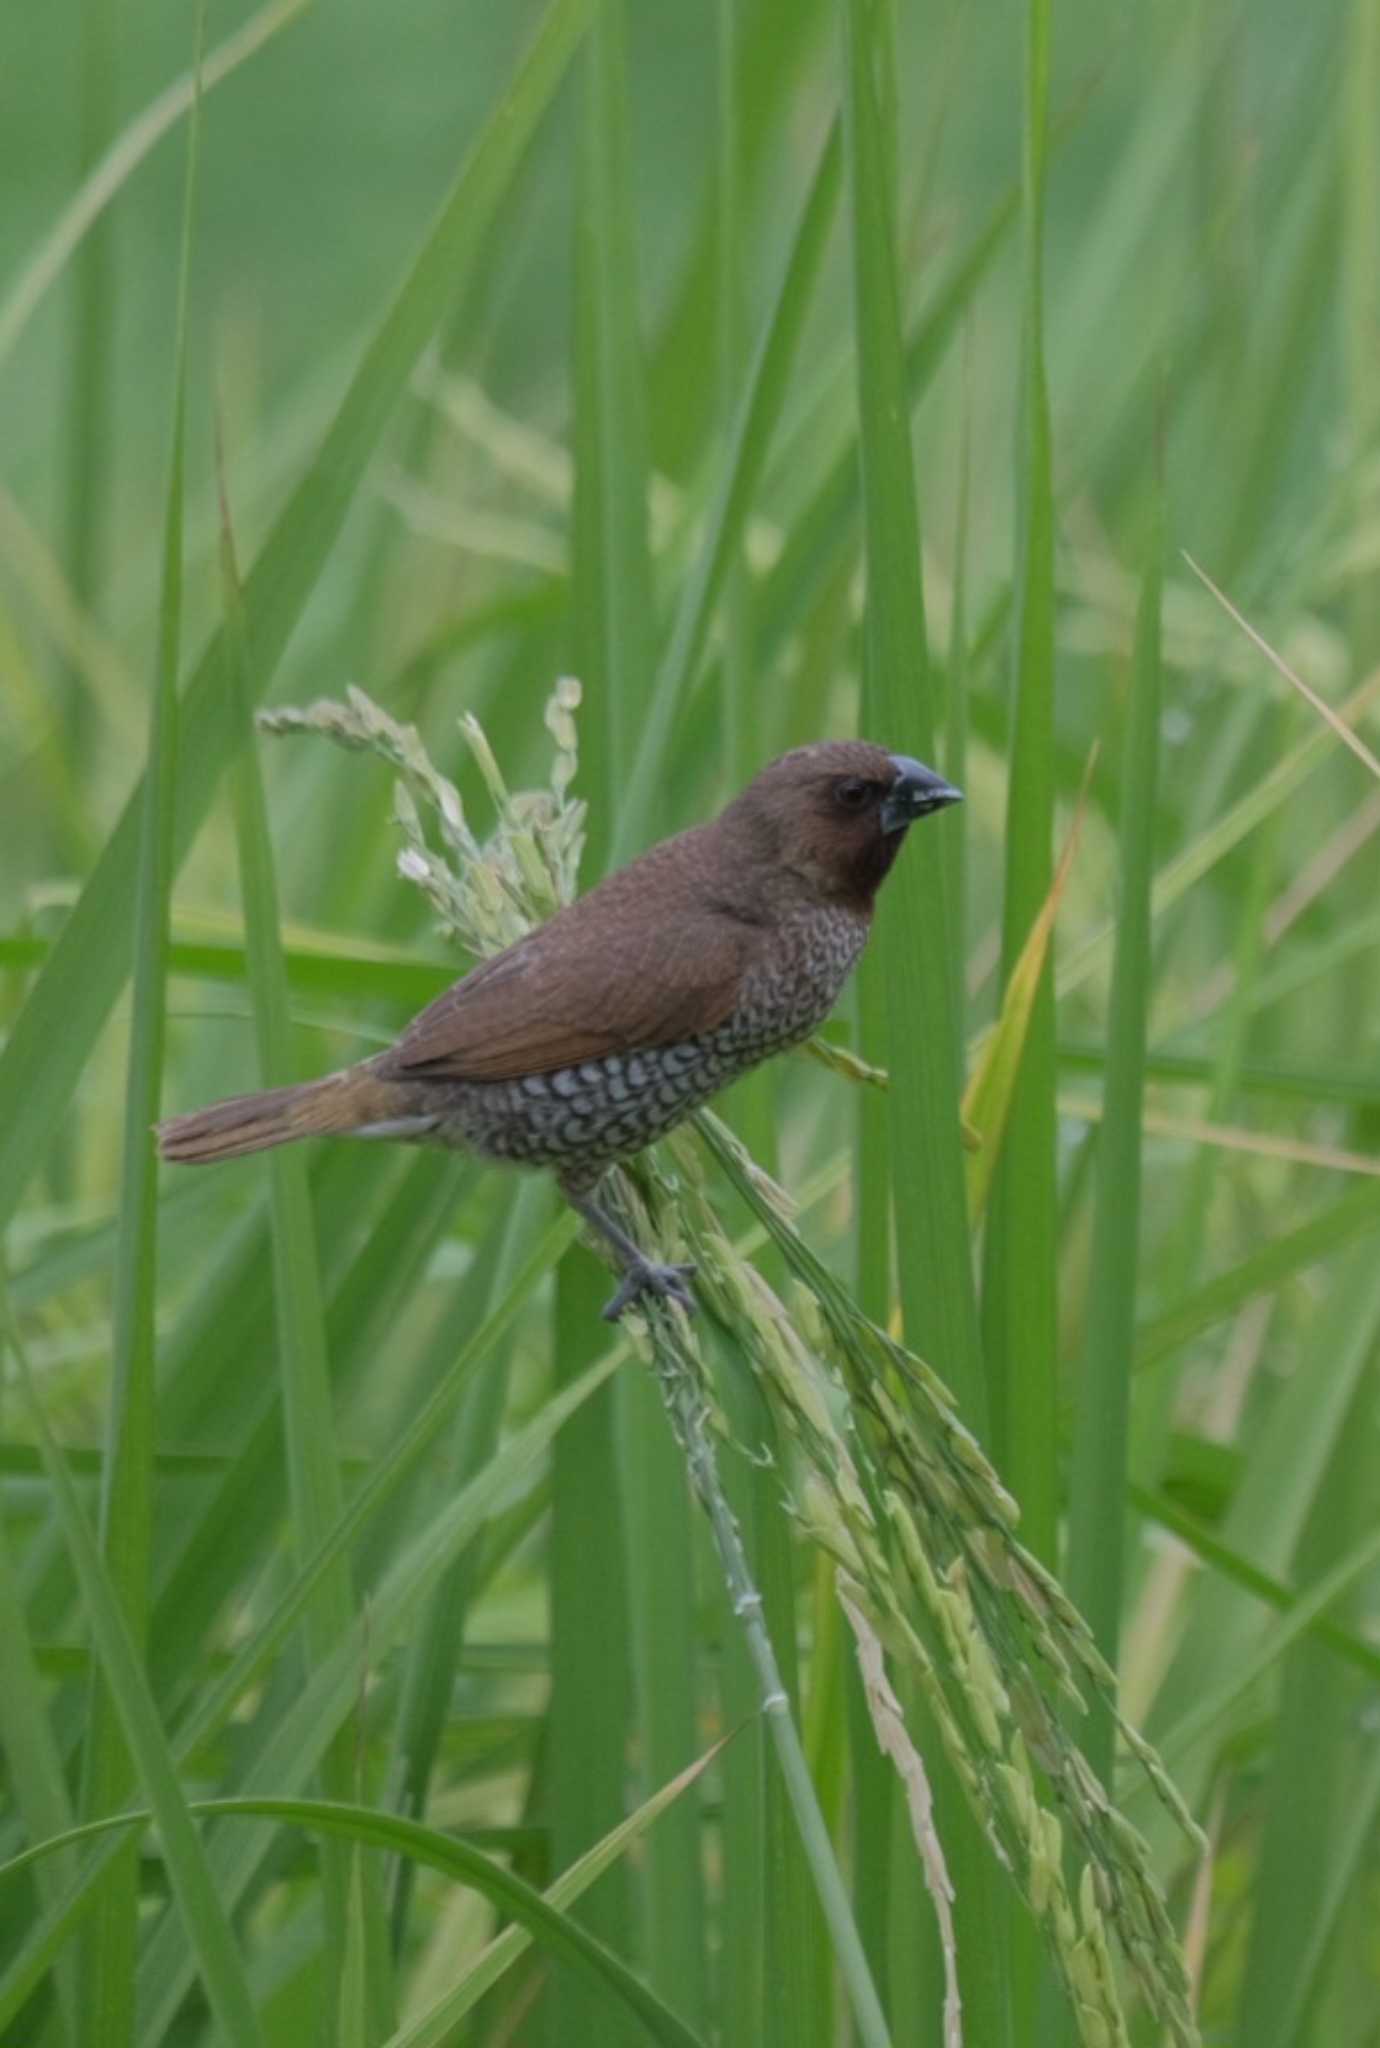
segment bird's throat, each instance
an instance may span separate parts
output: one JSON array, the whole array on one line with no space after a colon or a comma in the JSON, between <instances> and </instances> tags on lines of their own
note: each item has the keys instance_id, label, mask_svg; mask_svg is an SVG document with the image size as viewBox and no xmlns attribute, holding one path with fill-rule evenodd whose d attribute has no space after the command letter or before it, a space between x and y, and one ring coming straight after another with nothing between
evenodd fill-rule
<instances>
[{"instance_id":1,"label":"bird's throat","mask_svg":"<svg viewBox=\"0 0 1380 2048\"><path fill-rule=\"evenodd\" d=\"M901 828L869 840L860 850L850 867L850 899L860 908L871 910L875 896L889 873L907 835L906 828Z\"/></svg>"}]
</instances>

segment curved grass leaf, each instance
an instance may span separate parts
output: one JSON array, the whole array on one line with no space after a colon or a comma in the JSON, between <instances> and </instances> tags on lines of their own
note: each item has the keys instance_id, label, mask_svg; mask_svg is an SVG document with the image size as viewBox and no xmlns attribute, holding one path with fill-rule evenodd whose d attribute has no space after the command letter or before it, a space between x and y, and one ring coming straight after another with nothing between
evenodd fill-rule
<instances>
[{"instance_id":1,"label":"curved grass leaf","mask_svg":"<svg viewBox=\"0 0 1380 2048\"><path fill-rule=\"evenodd\" d=\"M361 1673L413 1620L443 1573L471 1540L518 1473L549 1445L557 1430L595 1394L625 1354L618 1346L548 1402L471 1484L443 1508L393 1560L333 1653L311 1671L240 1773L245 1795L269 1794L304 1785L357 1704ZM139 1973L147 2020L140 2040L155 2043L172 2019L190 1981L191 1961L179 1927L166 1918L147 1946ZM266 1830L245 1830L233 1839L218 1834L209 1845L209 1858L221 1898L236 1906L241 1900L273 1842ZM296 1616L316 1570L328 1564L341 1534L338 1526L271 1621L274 1633L285 1624L285 1606ZM224 1686L178 1735L178 1754L188 1755L229 1688Z\"/></svg>"},{"instance_id":2,"label":"curved grass leaf","mask_svg":"<svg viewBox=\"0 0 1380 2048\"><path fill-rule=\"evenodd\" d=\"M399 2029L384 2048L442 2048L456 2023L484 1996L531 1944L532 1932L519 1922L498 1934L463 1971L454 1986L417 2019ZM563 1908L573 1903L607 1868L647 1832L667 1808L689 1791L731 1738L725 1738L660 1789L574 1863L542 1895L552 1908Z\"/></svg>"},{"instance_id":3,"label":"curved grass leaf","mask_svg":"<svg viewBox=\"0 0 1380 2048\"><path fill-rule=\"evenodd\" d=\"M610 1950L587 1934L577 1922L492 1859L463 1840L381 1810L348 1802L247 1796L195 1802L188 1811L200 1817L272 1820L409 1858L480 1891L553 1954L612 1991L637 2015L652 2038L671 2048L702 2048L701 2037L690 2030L638 1980ZM155 1815L143 1812L116 1815L90 1823L22 1853L0 1868L0 1883L43 1856L111 1831L143 1829ZM689 1772L674 1784L673 1796L692 1780ZM663 1807L635 1816L646 1824ZM619 1851L633 1835L619 1830Z\"/></svg>"},{"instance_id":4,"label":"curved grass leaf","mask_svg":"<svg viewBox=\"0 0 1380 2048\"><path fill-rule=\"evenodd\" d=\"M5 1329L76 1575L100 1667L119 1718L120 1728L158 1825L181 1924L211 2005L228 2044L236 2048L261 2048L262 2037L249 1984L224 1905L199 1834L189 1813L172 1755L145 1678L140 1653L58 1447L54 1441L17 1331L10 1325ZM7 1304L0 1300L0 1314L8 1318Z\"/></svg>"}]
</instances>

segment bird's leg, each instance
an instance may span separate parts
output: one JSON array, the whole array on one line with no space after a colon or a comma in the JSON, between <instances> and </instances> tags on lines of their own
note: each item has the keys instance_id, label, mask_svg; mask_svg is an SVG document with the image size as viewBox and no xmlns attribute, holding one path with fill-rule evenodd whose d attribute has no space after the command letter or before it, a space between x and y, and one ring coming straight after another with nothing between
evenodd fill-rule
<instances>
[{"instance_id":1,"label":"bird's leg","mask_svg":"<svg viewBox=\"0 0 1380 2048\"><path fill-rule=\"evenodd\" d=\"M561 1187L566 1200L613 1248L623 1272L620 1287L602 1311L605 1320L617 1321L626 1309L644 1295L675 1302L691 1313L696 1303L687 1282L695 1270L694 1264L665 1264L649 1258L604 1206L595 1200L595 1193L562 1179Z\"/></svg>"}]
</instances>

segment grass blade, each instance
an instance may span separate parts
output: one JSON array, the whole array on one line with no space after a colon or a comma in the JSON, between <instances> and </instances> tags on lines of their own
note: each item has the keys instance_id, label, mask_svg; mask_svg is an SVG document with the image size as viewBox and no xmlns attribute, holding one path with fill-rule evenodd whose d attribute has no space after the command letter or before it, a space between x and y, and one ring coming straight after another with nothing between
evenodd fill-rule
<instances>
[{"instance_id":1,"label":"grass blade","mask_svg":"<svg viewBox=\"0 0 1380 2048\"><path fill-rule=\"evenodd\" d=\"M889 118L895 104L894 60L885 10L870 0L844 0L845 84L844 123L853 246L853 310L867 581L863 691L863 729L889 746L933 760L938 714L926 640L918 512L909 436L899 428L910 417L901 321ZM942 821L927 831L923 858L899 862L878 921L887 1024L886 1063L891 1076L891 1183L897 1226L900 1295L907 1341L942 1370L972 1423L982 1426L986 1403L969 1244L959 1117L958 996ZM964 2003L975 2040L996 2040L1004 2023L1005 1971L994 1934L999 1910L988 1851L947 1770L935 1776L942 1822L957 1894L957 1943ZM864 967L863 1002L868 1003L868 967Z\"/></svg>"},{"instance_id":2,"label":"grass blade","mask_svg":"<svg viewBox=\"0 0 1380 2048\"><path fill-rule=\"evenodd\" d=\"M1380 1227L1380 1186L1365 1183L1307 1223L1270 1241L1254 1254L1208 1282L1143 1325L1135 1341L1136 1370L1150 1366L1259 1295L1274 1290L1288 1278L1312 1265L1355 1235Z\"/></svg>"},{"instance_id":3,"label":"grass blade","mask_svg":"<svg viewBox=\"0 0 1380 2048\"><path fill-rule=\"evenodd\" d=\"M193 1811L207 1817L272 1819L394 1854L404 1854L456 1880L481 1889L552 1951L618 1995L653 2038L671 2048L702 2048L701 2037L683 2025L609 1950L583 1931L575 1922L491 1858L456 1837L377 1809L347 1802L247 1796L198 1802ZM38 1848L40 1852L60 1849L97 1831L146 1825L149 1814L120 1814ZM23 1867L35 1851L12 1861L2 1876Z\"/></svg>"},{"instance_id":4,"label":"grass blade","mask_svg":"<svg viewBox=\"0 0 1380 2048\"><path fill-rule=\"evenodd\" d=\"M556 1446L557 1546L569 1554L560 1571L562 1595L587 1625L557 1626L550 1736L558 1861L569 1862L622 1816L629 1728L635 1729L642 1785L663 1784L693 1754L696 1699L689 1498L651 1376L633 1373ZM630 141L625 0L602 0L584 51L576 237L576 452L573 601L576 666L595 714L581 774L591 802L585 876L599 876L626 806L652 678L657 619L647 525L650 475L636 252L636 183ZM687 1802L648 1840L637 1892L648 1977L660 1995L692 2023L701 2024L707 2007L697 1809ZM587 1988L557 1977L550 1992L551 2032L559 2040L608 2030L604 2010L590 2005ZM589 1925L614 1940L629 1926L628 1875L621 1869L593 1895ZM581 1318L564 1329L558 1352L565 1373L594 1350L598 1320ZM587 1533L597 1527L622 1544L626 1609L612 1599L607 1557ZM630 1680L628 1728L609 1697L607 1673L624 1667ZM609 1804L598 1810L593 1781L602 1781Z\"/></svg>"},{"instance_id":5,"label":"grass blade","mask_svg":"<svg viewBox=\"0 0 1380 2048\"><path fill-rule=\"evenodd\" d=\"M849 0L845 8L848 88L845 128L851 192L858 389L863 490L869 572L863 722L892 747L933 757L936 725L920 580L918 514L909 444L894 427L907 413L894 242L894 197L886 183L881 117L872 82L881 63L879 16L867 0ZM951 944L944 888L934 886L933 870L944 861L943 819L929 828L925 859L900 862L879 921L887 974L891 1092L902 1141L894 1146L893 1171L898 1212L904 1217L901 1293L911 1342L939 1361L969 1409L982 1407L976 1312L970 1274L956 1079L959 1067ZM935 1273L947 1276L942 1288L931 1284Z\"/></svg>"},{"instance_id":6,"label":"grass blade","mask_svg":"<svg viewBox=\"0 0 1380 2048\"><path fill-rule=\"evenodd\" d=\"M112 387L110 361L114 325L113 250L108 224L87 240L73 279L75 301L67 403L65 407L66 459L65 549L71 597L78 614L91 616L106 572L112 505ZM116 15L112 0L85 0L81 8L80 126L83 168L88 167L104 143L113 120L117 46ZM92 748L91 707L84 697L80 672L74 669L64 678L69 751L77 761L88 762Z\"/></svg>"},{"instance_id":7,"label":"grass blade","mask_svg":"<svg viewBox=\"0 0 1380 2048\"><path fill-rule=\"evenodd\" d=\"M1142 1112L1151 962L1150 901L1158 772L1161 684L1160 629L1163 535L1158 508L1149 543L1139 614L1120 782L1122 808L1117 936L1109 1018L1105 1107L1098 1156L1091 1289L1074 1435L1067 1573L1071 1594L1089 1621L1100 1649L1114 1668L1117 1662L1124 1577L1130 1381L1126 1364L1132 1348L1140 1246ZM1084 1741L1090 1761L1108 1784L1113 1773L1115 1734L1110 1715L1098 1704Z\"/></svg>"},{"instance_id":8,"label":"grass blade","mask_svg":"<svg viewBox=\"0 0 1380 2048\"><path fill-rule=\"evenodd\" d=\"M311 1556L340 1517L343 1505L317 1244L305 1155L292 1146L275 1150L268 1161L277 1348L287 1464L291 1538L299 1564ZM225 657L238 723L232 778L249 985L254 1010L261 1085L269 1088L292 1079L288 989L278 936L278 894L267 811L257 757L250 678L255 672L247 632L221 453L218 446ZM355 1975L366 1984L370 2031L384 2032L392 2023L390 1995L356 1952L351 1929L364 1936L375 1959L384 1953L383 1920L372 1865L366 1870L341 1843L323 1844L322 1875L325 1906L324 1976L333 2032L346 2020L344 2000ZM350 1629L354 1609L349 1568L342 1555L321 1577L304 1614L303 1641L310 1669L324 1662ZM341 1798L354 1788L354 1745L347 1727L342 1729L323 1760L322 1781L329 1795Z\"/></svg>"},{"instance_id":9,"label":"grass blade","mask_svg":"<svg viewBox=\"0 0 1380 2048\"><path fill-rule=\"evenodd\" d=\"M833 1958L788 1792L770 1749L751 1658L727 1594L716 1587L720 1638L719 1710L727 1726L746 1725L723 1761L718 2024L725 2038L759 2037L763 2048L811 2048L831 2027ZM779 414L791 388L800 339L784 339L813 300L837 207L841 161L837 124L830 131L787 268L797 309L786 320L787 288L783 286L774 325L784 344L748 360L743 202L755 144L743 108L753 29L729 0L720 0L716 20L718 119L714 222L717 264L716 345L723 461L733 469L744 382L756 380L764 405ZM774 1418L738 1359L721 1353L716 1361L719 1396L735 1440L757 1447L757 1456L726 1460L723 1476L798 1725L801 1715L796 1548L775 1481L779 1446ZM786 726L753 667L752 618L755 590L745 547L746 523L739 520L722 577L718 706L728 738L727 785L741 788L778 747L813 731L797 710ZM735 1092L736 1126L756 1158L770 1171L777 1162L781 1083L769 1067L746 1078ZM691 618L688 588L676 624L682 634Z\"/></svg>"},{"instance_id":10,"label":"grass blade","mask_svg":"<svg viewBox=\"0 0 1380 2048\"><path fill-rule=\"evenodd\" d=\"M1316 1369L1275 1399L1220 1529L1223 1540L1270 1574L1287 1577L1358 1388L1367 1373L1380 1321L1380 1289L1373 1252L1359 1243L1342 1263L1312 1327L1310 1349ZM1222 1734L1213 1721L1239 1693L1238 1679L1259 1649L1260 1614L1232 1588L1209 1580L1199 1587L1169 1669L1157 1695L1151 1730L1173 1732L1177 1743L1186 1747L1190 1737ZM1194 1776L1207 1764L1211 1748L1203 1741L1180 1771L1192 1794ZM1294 1639L1307 1620L1296 1607L1285 1624L1280 1646Z\"/></svg>"},{"instance_id":11,"label":"grass blade","mask_svg":"<svg viewBox=\"0 0 1380 2048\"><path fill-rule=\"evenodd\" d=\"M502 1976L531 1944L531 1932L519 1923L498 1934L468 1967L453 1988L415 2021L399 2030L384 2048L439 2048L451 2038L454 2026ZM651 1829L656 1821L697 1784L703 1772L724 1748L721 1742L656 1792L557 1879L542 1895L549 1906L562 1909L574 1903L608 1868Z\"/></svg>"},{"instance_id":12,"label":"grass blade","mask_svg":"<svg viewBox=\"0 0 1380 2048\"><path fill-rule=\"evenodd\" d=\"M676 719L695 674L724 578L742 540L745 520L781 413L791 367L814 292L840 190L841 155L836 127L830 131L809 191L774 304L759 340L740 402L728 456L708 518L694 569L686 579L647 711L630 790L626 792L613 851L615 860L625 858L641 844L652 820L661 773Z\"/></svg>"},{"instance_id":13,"label":"grass blade","mask_svg":"<svg viewBox=\"0 0 1380 2048\"><path fill-rule=\"evenodd\" d=\"M478 1540L458 1558L437 1587L409 1655L401 1686L393 1751L398 1810L407 1818L424 1818L457 1681L471 1610L478 1591L483 1545ZM481 1327L512 1286L519 1250L530 1234L529 1219L547 1206L544 1191L530 1186L501 1211L482 1246L477 1267L456 1299L454 1325L468 1331L477 1321ZM498 1357L462 1401L452 1427L451 1485L469 1483L496 1454L508 1389L508 1358ZM396 1866L390 1910L395 1954L402 1950L410 1913L414 1867L404 1860ZM440 1330L443 1342L451 1337L450 1317ZM445 1381L442 1373L432 1396Z\"/></svg>"},{"instance_id":14,"label":"grass blade","mask_svg":"<svg viewBox=\"0 0 1380 2048\"><path fill-rule=\"evenodd\" d=\"M376 1583L369 1605L354 1618L348 1635L321 1666L313 1670L243 1769L241 1791L255 1796L297 1788L306 1782L357 1703L360 1671L368 1661L381 1657L403 1629L413 1623L427 1596L504 1496L507 1488L604 1383L626 1354L617 1346L576 1381L552 1397L469 1486L425 1526ZM190 1981L191 1963L179 1928L165 1920L140 1963L141 1992L147 1999L147 2023L140 2038L146 2048L158 2041L176 2013ZM252 1829L239 1840L213 1839L208 1854L221 1898L238 1906L272 1842ZM189 1753L209 1717L198 1712L179 1734L179 1755Z\"/></svg>"},{"instance_id":15,"label":"grass blade","mask_svg":"<svg viewBox=\"0 0 1380 2048\"><path fill-rule=\"evenodd\" d=\"M158 1214L153 1126L159 1114L164 1062L165 1010L176 803L177 693L183 615L183 521L190 279L199 162L200 104L198 91L188 132L173 354L173 394L156 669L152 687L136 881L132 1023L126 1080L119 1233L115 1249L112 1371L102 1475L100 1539L113 1591L133 1643L143 1647L147 1634L154 1497L155 1379ZM127 2041L133 2028L138 1886L138 1856L133 1844L103 1880L85 1954L84 2008L109 2040ZM110 1678L99 1662L93 1672L87 1734L83 1749L82 1812L88 1819L123 1802L131 1768ZM194 74L199 77L205 27L205 5L196 15Z\"/></svg>"},{"instance_id":16,"label":"grass blade","mask_svg":"<svg viewBox=\"0 0 1380 2048\"><path fill-rule=\"evenodd\" d=\"M1300 1597L1297 1591L1270 1574L1261 1571L1235 1549L1219 1540L1193 1516L1186 1513L1166 1496L1133 1484L1130 1492L1136 1510L1179 1538L1197 1557L1231 1581L1281 1613L1288 1614ZM1319 1612L1308 1621L1308 1633L1371 1678L1380 1678L1380 1653L1360 1635Z\"/></svg>"},{"instance_id":17,"label":"grass blade","mask_svg":"<svg viewBox=\"0 0 1380 2048\"><path fill-rule=\"evenodd\" d=\"M578 1224L572 1216L563 1216L545 1232L519 1270L503 1298L455 1356L448 1373L400 1437L351 1496L336 1523L235 1656L215 1686L199 1693L195 1709L178 1738L189 1747L205 1742L222 1727L245 1692L299 1620L316 1588L415 1470L448 1421L473 1369L484 1359L524 1305L532 1285L554 1264L573 1239ZM501 1486L524 1469L522 1453L532 1456L550 1440L566 1411L561 1409L555 1421L513 1440L481 1468L459 1497L472 1502L475 1526L480 1527ZM617 1346L575 1384L590 1391L626 1356ZM571 1389L572 1410L579 1405Z\"/></svg>"},{"instance_id":18,"label":"grass blade","mask_svg":"<svg viewBox=\"0 0 1380 2048\"><path fill-rule=\"evenodd\" d=\"M1240 843L1295 794L1310 777L1333 758L1334 738L1329 728L1310 733L1281 756L1189 846L1165 864L1156 875L1152 893L1152 915L1158 920L1176 905ZM1071 951L1057 975L1057 992L1062 998L1084 983L1114 939L1115 924L1109 923L1100 927ZM1379 669L1360 683L1339 709L1342 719L1352 721L1380 695Z\"/></svg>"},{"instance_id":19,"label":"grass blade","mask_svg":"<svg viewBox=\"0 0 1380 2048\"><path fill-rule=\"evenodd\" d=\"M64 1535L79 1582L97 1656L119 1715L121 1730L157 1823L182 1926L195 1957L209 2003L227 2042L235 2048L261 2048L262 2037L244 1969L198 1833L188 1811L171 1754L143 1674L139 1650L127 1624L116 1588L103 1562L61 1454L54 1441L17 1331L9 1324L7 1334Z\"/></svg>"},{"instance_id":20,"label":"grass blade","mask_svg":"<svg viewBox=\"0 0 1380 2048\"><path fill-rule=\"evenodd\" d=\"M0 1524L0 1639L8 1646L0 1666L0 1749L6 1759L16 1812L31 1843L65 1831L72 1826L72 1812L59 1749L47 1713L44 1689L31 1641L20 1588L4 1527ZM58 1963L57 1980L63 2043L78 2038L82 2008L73 1957ZM72 1860L65 1857L37 1872L39 1896L48 1909L56 1905L73 1877Z\"/></svg>"},{"instance_id":21,"label":"grass blade","mask_svg":"<svg viewBox=\"0 0 1380 2048\"><path fill-rule=\"evenodd\" d=\"M191 110L199 93L208 93L269 41L278 31L306 9L309 0L273 0L205 56L198 78L191 70L160 94L92 165L79 188L0 302L0 365L6 359L38 304L57 279L132 173L168 131Z\"/></svg>"},{"instance_id":22,"label":"grass blade","mask_svg":"<svg viewBox=\"0 0 1380 2048\"><path fill-rule=\"evenodd\" d=\"M1015 484L1017 530L1013 632L1013 703L1002 922L1002 982L1005 987L1052 886L1054 802L1054 520L1048 396L1044 363L1043 256L1050 17L1047 0L1028 0L1026 20L1022 201L1023 269L1020 401ZM1034 997L1002 1151L991 1189L983 1275L983 1332L992 1401L992 1443L999 1469L1021 1503L1026 1542L1047 1563L1055 1563L1058 1472L1054 1420L1057 1410L1057 1331L1054 1002L1052 969L1045 970Z\"/></svg>"}]
</instances>

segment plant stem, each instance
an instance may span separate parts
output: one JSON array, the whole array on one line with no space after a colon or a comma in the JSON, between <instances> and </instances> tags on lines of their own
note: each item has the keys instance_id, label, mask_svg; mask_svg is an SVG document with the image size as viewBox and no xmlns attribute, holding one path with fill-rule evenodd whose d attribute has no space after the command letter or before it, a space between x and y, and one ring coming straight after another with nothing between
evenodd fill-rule
<instances>
[{"instance_id":1,"label":"plant stem","mask_svg":"<svg viewBox=\"0 0 1380 2048\"><path fill-rule=\"evenodd\" d=\"M762 1709L832 1939L863 2048L889 2048L890 2036L852 1913L762 1612L762 1598L753 1581L737 1521L722 1486L711 1432L710 1407L699 1385L697 1372L674 1326L675 1310L658 1308L648 1312L655 1368L670 1423L684 1454L691 1483L707 1515L734 1613L740 1622L760 1687Z\"/></svg>"}]
</instances>

